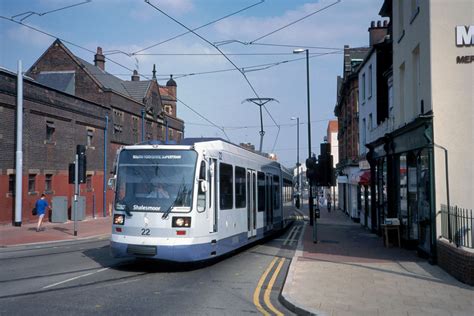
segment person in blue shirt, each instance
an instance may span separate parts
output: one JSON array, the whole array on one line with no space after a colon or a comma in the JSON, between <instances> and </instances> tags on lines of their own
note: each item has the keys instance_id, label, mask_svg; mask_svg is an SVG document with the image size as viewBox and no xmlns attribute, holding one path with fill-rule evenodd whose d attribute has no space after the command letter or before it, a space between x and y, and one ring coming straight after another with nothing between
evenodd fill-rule
<instances>
[{"instance_id":1,"label":"person in blue shirt","mask_svg":"<svg viewBox=\"0 0 474 316\"><path fill-rule=\"evenodd\" d=\"M36 230L38 232L44 230L44 228L41 228L42 222L46 211L49 207L49 205L44 194L42 194L40 200L39 198L36 202L35 208L36 207L38 219L38 222Z\"/></svg>"}]
</instances>

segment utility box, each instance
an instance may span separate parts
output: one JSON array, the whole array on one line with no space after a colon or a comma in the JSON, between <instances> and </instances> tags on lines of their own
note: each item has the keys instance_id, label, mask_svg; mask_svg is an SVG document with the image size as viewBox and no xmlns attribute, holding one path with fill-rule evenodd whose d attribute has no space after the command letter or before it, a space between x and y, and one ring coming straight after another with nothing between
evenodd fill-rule
<instances>
[{"instance_id":1,"label":"utility box","mask_svg":"<svg viewBox=\"0 0 474 316\"><path fill-rule=\"evenodd\" d=\"M52 198L52 207L51 222L56 223L62 223L67 222L68 218L68 204L67 197L65 196L57 196Z\"/></svg>"},{"instance_id":2,"label":"utility box","mask_svg":"<svg viewBox=\"0 0 474 316\"><path fill-rule=\"evenodd\" d=\"M71 220L76 220L80 221L84 220L85 216L86 197L82 196L78 196L77 207L75 210L75 206L74 197L72 197L71 204Z\"/></svg>"}]
</instances>

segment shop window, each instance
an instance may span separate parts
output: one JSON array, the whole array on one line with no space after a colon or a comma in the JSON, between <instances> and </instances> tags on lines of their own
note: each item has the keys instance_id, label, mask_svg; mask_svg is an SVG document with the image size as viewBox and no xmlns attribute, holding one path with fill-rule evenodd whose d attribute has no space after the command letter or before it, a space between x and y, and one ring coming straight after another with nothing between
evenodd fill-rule
<instances>
[{"instance_id":1,"label":"shop window","mask_svg":"<svg viewBox=\"0 0 474 316\"><path fill-rule=\"evenodd\" d=\"M246 181L246 177L245 168L239 167L235 167L235 186L236 208L242 208L246 206L246 191L245 187Z\"/></svg>"},{"instance_id":2,"label":"shop window","mask_svg":"<svg viewBox=\"0 0 474 316\"><path fill-rule=\"evenodd\" d=\"M51 174L46 174L45 177L45 192L52 192L52 179L53 175Z\"/></svg>"},{"instance_id":3,"label":"shop window","mask_svg":"<svg viewBox=\"0 0 474 316\"><path fill-rule=\"evenodd\" d=\"M233 171L232 165L221 163L219 167L219 178L220 186L219 184L220 204L220 209L222 210L227 209L231 209L233 206Z\"/></svg>"}]
</instances>

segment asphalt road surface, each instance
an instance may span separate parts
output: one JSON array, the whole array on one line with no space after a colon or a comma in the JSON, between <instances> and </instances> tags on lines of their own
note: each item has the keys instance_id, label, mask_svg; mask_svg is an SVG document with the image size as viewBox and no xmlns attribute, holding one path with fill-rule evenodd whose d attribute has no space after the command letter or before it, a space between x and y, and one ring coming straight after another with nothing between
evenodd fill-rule
<instances>
[{"instance_id":1,"label":"asphalt road surface","mask_svg":"<svg viewBox=\"0 0 474 316\"><path fill-rule=\"evenodd\" d=\"M285 233L272 239L255 244L224 259L202 265L187 265L158 262L115 259L109 255L109 239L92 239L84 241L13 247L0 250L0 315L88 315L92 313L124 315L138 314L181 315L245 315L249 314L280 315L288 315L292 314L278 300L288 268L302 230L303 222L299 221L290 226Z\"/></svg>"}]
</instances>

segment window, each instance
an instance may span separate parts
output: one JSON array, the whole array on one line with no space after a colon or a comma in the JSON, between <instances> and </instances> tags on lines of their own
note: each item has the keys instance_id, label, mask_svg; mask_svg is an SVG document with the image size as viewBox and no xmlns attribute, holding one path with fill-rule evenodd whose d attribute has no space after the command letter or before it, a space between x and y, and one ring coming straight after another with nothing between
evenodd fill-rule
<instances>
[{"instance_id":1,"label":"window","mask_svg":"<svg viewBox=\"0 0 474 316\"><path fill-rule=\"evenodd\" d=\"M401 123L405 122L405 63L403 63L400 67L399 72L400 76L399 87L399 94L400 120L399 122Z\"/></svg>"},{"instance_id":2,"label":"window","mask_svg":"<svg viewBox=\"0 0 474 316\"><path fill-rule=\"evenodd\" d=\"M174 134L172 129L169 129L169 140L173 140L173 135L174 137L173 133Z\"/></svg>"},{"instance_id":3,"label":"window","mask_svg":"<svg viewBox=\"0 0 474 316\"><path fill-rule=\"evenodd\" d=\"M369 114L368 130L372 130L373 126L373 120L372 113Z\"/></svg>"},{"instance_id":4,"label":"window","mask_svg":"<svg viewBox=\"0 0 474 316\"><path fill-rule=\"evenodd\" d=\"M398 42L400 42L403 37L405 33L404 28L404 10L403 6L404 2L403 1L399 1L398 4Z\"/></svg>"},{"instance_id":5,"label":"window","mask_svg":"<svg viewBox=\"0 0 474 316\"><path fill-rule=\"evenodd\" d=\"M265 177L264 173L260 172L258 172L257 180L258 182L258 211L260 212L265 211Z\"/></svg>"},{"instance_id":6,"label":"window","mask_svg":"<svg viewBox=\"0 0 474 316\"><path fill-rule=\"evenodd\" d=\"M93 129L87 129L87 147L92 147L93 141L94 132Z\"/></svg>"},{"instance_id":7,"label":"window","mask_svg":"<svg viewBox=\"0 0 474 316\"><path fill-rule=\"evenodd\" d=\"M412 23L418 14L420 10L419 4L419 0L411 0L411 15L410 24Z\"/></svg>"},{"instance_id":8,"label":"window","mask_svg":"<svg viewBox=\"0 0 474 316\"><path fill-rule=\"evenodd\" d=\"M421 74L420 73L420 50L419 45L412 51L413 69L412 77L413 91L413 104L412 108L414 113L412 114L416 115L417 113L416 112L418 108L419 110L418 104L420 104L419 99L419 94L421 82L420 79Z\"/></svg>"},{"instance_id":9,"label":"window","mask_svg":"<svg viewBox=\"0 0 474 316\"><path fill-rule=\"evenodd\" d=\"M246 175L245 168L239 167L235 167L235 184L236 208L242 208L246 206Z\"/></svg>"},{"instance_id":10,"label":"window","mask_svg":"<svg viewBox=\"0 0 474 316\"><path fill-rule=\"evenodd\" d=\"M31 193L36 191L36 174L29 174L28 177L28 192L30 192Z\"/></svg>"},{"instance_id":11,"label":"window","mask_svg":"<svg viewBox=\"0 0 474 316\"><path fill-rule=\"evenodd\" d=\"M273 176L273 180L274 184L273 189L274 187L274 209L279 209L280 207L280 187L279 176Z\"/></svg>"},{"instance_id":12,"label":"window","mask_svg":"<svg viewBox=\"0 0 474 316\"><path fill-rule=\"evenodd\" d=\"M372 79L372 65L369 66L368 79L368 98L371 98L372 96L372 84L373 86Z\"/></svg>"},{"instance_id":13,"label":"window","mask_svg":"<svg viewBox=\"0 0 474 316\"><path fill-rule=\"evenodd\" d=\"M366 132L367 128L366 123L366 119L364 118L362 122L363 122L362 131L362 142L361 146L362 152L365 152L366 136Z\"/></svg>"},{"instance_id":14,"label":"window","mask_svg":"<svg viewBox=\"0 0 474 316\"><path fill-rule=\"evenodd\" d=\"M54 141L55 126L53 121L47 121L46 124L46 141Z\"/></svg>"},{"instance_id":15,"label":"window","mask_svg":"<svg viewBox=\"0 0 474 316\"><path fill-rule=\"evenodd\" d=\"M365 77L366 79L365 72L362 76L361 91L362 100L365 100L366 96L365 90L366 92L365 81Z\"/></svg>"},{"instance_id":16,"label":"window","mask_svg":"<svg viewBox=\"0 0 474 316\"><path fill-rule=\"evenodd\" d=\"M86 175L86 189L87 191L91 191L93 190L92 181L92 175Z\"/></svg>"},{"instance_id":17,"label":"window","mask_svg":"<svg viewBox=\"0 0 474 316\"><path fill-rule=\"evenodd\" d=\"M219 167L219 180L220 184L219 188L220 198L220 209L231 209L233 206L233 170L232 166L227 164L221 163Z\"/></svg>"},{"instance_id":18,"label":"window","mask_svg":"<svg viewBox=\"0 0 474 316\"><path fill-rule=\"evenodd\" d=\"M10 174L9 177L9 186L8 193L14 194L13 193L15 192L16 180L16 175L14 174Z\"/></svg>"},{"instance_id":19,"label":"window","mask_svg":"<svg viewBox=\"0 0 474 316\"><path fill-rule=\"evenodd\" d=\"M46 174L45 177L45 192L52 192L52 174Z\"/></svg>"},{"instance_id":20,"label":"window","mask_svg":"<svg viewBox=\"0 0 474 316\"><path fill-rule=\"evenodd\" d=\"M113 109L113 115L114 131L113 129L114 134L121 134L123 129L123 112L118 110Z\"/></svg>"},{"instance_id":21,"label":"window","mask_svg":"<svg viewBox=\"0 0 474 316\"><path fill-rule=\"evenodd\" d=\"M139 141L139 137L138 124L139 118L135 116L132 116L132 129L133 141L134 143L138 143Z\"/></svg>"},{"instance_id":22,"label":"window","mask_svg":"<svg viewBox=\"0 0 474 316\"><path fill-rule=\"evenodd\" d=\"M172 106L170 105L166 105L164 106L164 110L167 114L171 115L172 113Z\"/></svg>"}]
</instances>

